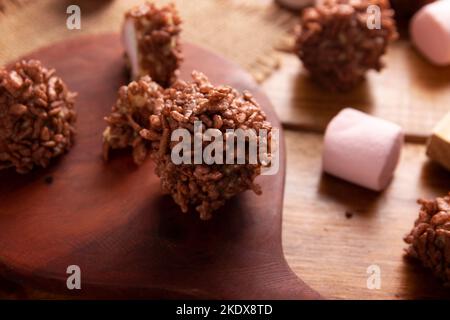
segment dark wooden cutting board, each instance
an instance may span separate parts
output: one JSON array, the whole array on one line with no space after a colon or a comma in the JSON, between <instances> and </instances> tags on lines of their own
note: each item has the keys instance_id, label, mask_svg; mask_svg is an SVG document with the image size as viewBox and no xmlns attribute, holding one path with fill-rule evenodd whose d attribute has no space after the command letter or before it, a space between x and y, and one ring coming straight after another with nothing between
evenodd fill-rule
<instances>
[{"instance_id":1,"label":"dark wooden cutting board","mask_svg":"<svg viewBox=\"0 0 450 320\"><path fill-rule=\"evenodd\" d=\"M82 38L53 45L29 55L56 69L58 74L66 81L70 89L79 93L76 107L79 113L76 143L70 153L53 163L49 168L37 170L28 175L19 175L12 171L0 172L0 268L3 278L26 289L44 291L55 295L88 298L217 298L240 299L318 298L317 294L296 277L285 262L281 244L281 221L285 173L285 148L281 143L281 167L277 175L257 178L263 189L262 197L248 191L231 200L209 222L201 221L196 213L182 214L171 198L160 193L159 180L153 172L154 166L150 160L140 167L135 166L127 154L116 155L109 163L103 163L101 156L102 131L106 128L103 118L109 111L117 96L117 89L128 81L121 44L117 35L102 35ZM236 65L210 52L191 44L183 44L186 58L182 68L182 78L189 79L192 69L205 72L215 84L229 84L241 90L247 89L254 93L274 127L282 129L270 102L249 76ZM66 270L69 265L78 265L81 269L81 290L69 291L66 286Z\"/></svg>"}]
</instances>

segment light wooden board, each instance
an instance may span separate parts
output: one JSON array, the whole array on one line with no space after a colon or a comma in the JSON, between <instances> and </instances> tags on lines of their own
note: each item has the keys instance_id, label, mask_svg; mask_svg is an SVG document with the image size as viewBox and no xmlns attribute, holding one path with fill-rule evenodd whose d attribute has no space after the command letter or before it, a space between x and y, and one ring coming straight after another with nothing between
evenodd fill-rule
<instances>
[{"instance_id":1,"label":"light wooden board","mask_svg":"<svg viewBox=\"0 0 450 320\"><path fill-rule=\"evenodd\" d=\"M450 173L431 163L426 159L424 146L416 144L407 144L403 150L402 158L393 182L385 192L378 194L353 185L327 175L321 176L321 166L322 136L317 134L287 131L287 174L283 230L283 244L285 255L291 267L302 279L327 298L348 299L406 299L429 298L450 298L450 289L446 289L426 270L403 259L403 250L406 246L402 238L411 229L418 214L419 206L415 203L418 197L432 198L450 192ZM366 283L368 276L366 269L371 265L378 265L381 269L381 290L368 290ZM346 217L346 211L354 214L350 219Z\"/></svg>"},{"instance_id":2,"label":"light wooden board","mask_svg":"<svg viewBox=\"0 0 450 320\"><path fill-rule=\"evenodd\" d=\"M345 107L353 107L397 123L404 128L410 141L425 141L437 121L450 110L450 67L434 67L424 60L406 40L402 40L393 44L385 58L386 68L380 73L373 71L369 73L366 81L349 93L329 93L311 80L296 55L284 54L281 70L268 79L263 85L272 101L281 120L285 126L296 129L306 129L319 132L323 132L330 119Z\"/></svg>"}]
</instances>

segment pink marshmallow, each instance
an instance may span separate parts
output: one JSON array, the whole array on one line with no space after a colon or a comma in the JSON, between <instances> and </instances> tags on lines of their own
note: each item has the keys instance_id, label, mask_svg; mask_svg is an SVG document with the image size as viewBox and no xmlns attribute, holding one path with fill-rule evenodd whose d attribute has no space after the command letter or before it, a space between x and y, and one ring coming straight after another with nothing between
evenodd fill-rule
<instances>
[{"instance_id":1,"label":"pink marshmallow","mask_svg":"<svg viewBox=\"0 0 450 320\"><path fill-rule=\"evenodd\" d=\"M443 0L429 4L425 6L415 14L411 21L410 30L411 39L418 50L433 64L442 66L450 64L450 0Z\"/></svg>"},{"instance_id":2,"label":"pink marshmallow","mask_svg":"<svg viewBox=\"0 0 450 320\"><path fill-rule=\"evenodd\" d=\"M371 116L351 108L346 108L339 113L329 124L326 130L324 141L323 160L323 170L330 174L358 185L377 191L385 189L392 179L394 172L399 160L404 139L401 127L388 121Z\"/></svg>"}]
</instances>

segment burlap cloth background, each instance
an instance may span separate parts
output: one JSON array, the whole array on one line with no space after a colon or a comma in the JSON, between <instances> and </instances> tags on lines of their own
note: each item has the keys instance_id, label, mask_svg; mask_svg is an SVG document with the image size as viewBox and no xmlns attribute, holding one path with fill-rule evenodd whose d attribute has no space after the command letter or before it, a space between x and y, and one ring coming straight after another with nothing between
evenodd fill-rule
<instances>
[{"instance_id":1,"label":"burlap cloth background","mask_svg":"<svg viewBox=\"0 0 450 320\"><path fill-rule=\"evenodd\" d=\"M200 44L222 54L238 63L252 74L259 83L271 74L279 65L279 59L273 46L279 42L281 35L291 28L296 19L294 15L279 8L269 0L171 0L177 4L184 21L183 32L182 36L184 40ZM39 47L48 45L59 40L86 34L109 32L119 32L124 11L133 5L141 3L146 0L0 0L0 64L4 64ZM78 4L81 9L81 30L70 30L66 29L67 7L72 4ZM157 3L165 3L169 0L156 0Z\"/></svg>"}]
</instances>

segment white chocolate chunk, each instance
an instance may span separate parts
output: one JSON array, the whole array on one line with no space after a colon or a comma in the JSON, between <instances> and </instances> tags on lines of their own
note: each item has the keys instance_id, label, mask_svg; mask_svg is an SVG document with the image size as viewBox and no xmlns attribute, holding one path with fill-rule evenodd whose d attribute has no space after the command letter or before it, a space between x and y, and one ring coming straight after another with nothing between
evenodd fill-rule
<instances>
[{"instance_id":1,"label":"white chocolate chunk","mask_svg":"<svg viewBox=\"0 0 450 320\"><path fill-rule=\"evenodd\" d=\"M442 66L450 64L450 1L446 0L442 0L429 4L425 6L415 14L411 21L410 30L411 38L416 48L431 62L436 65Z\"/></svg>"},{"instance_id":2,"label":"white chocolate chunk","mask_svg":"<svg viewBox=\"0 0 450 320\"><path fill-rule=\"evenodd\" d=\"M351 108L346 108L339 113L329 124L326 130L324 141L323 160L323 171L340 178L361 186L377 191L385 189L392 179L394 172L399 160L404 139L404 135L400 126L382 119L371 116Z\"/></svg>"},{"instance_id":3,"label":"white chocolate chunk","mask_svg":"<svg viewBox=\"0 0 450 320\"><path fill-rule=\"evenodd\" d=\"M448 113L446 117L440 121L433 131L433 133L428 142L427 154L431 159L440 164L447 169L450 170L450 113Z\"/></svg>"}]
</instances>

